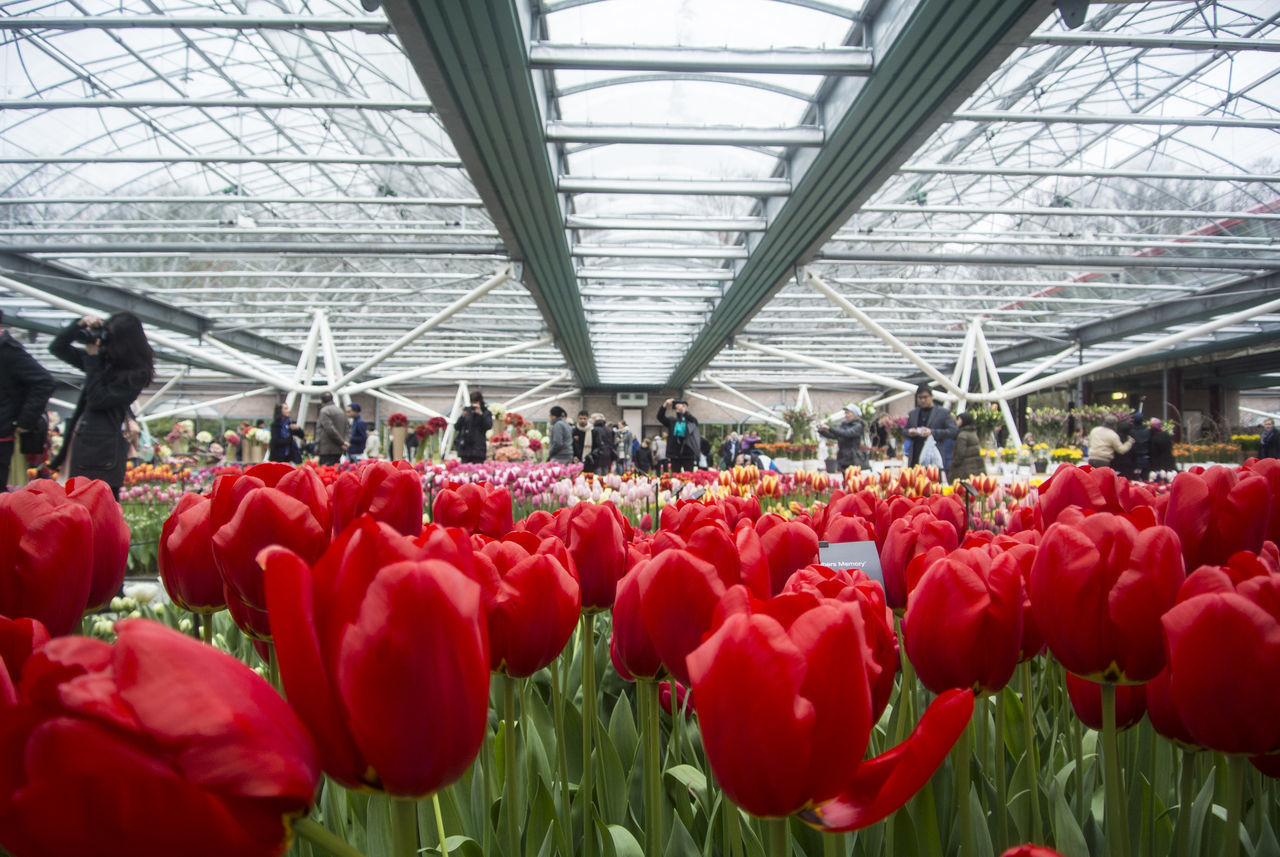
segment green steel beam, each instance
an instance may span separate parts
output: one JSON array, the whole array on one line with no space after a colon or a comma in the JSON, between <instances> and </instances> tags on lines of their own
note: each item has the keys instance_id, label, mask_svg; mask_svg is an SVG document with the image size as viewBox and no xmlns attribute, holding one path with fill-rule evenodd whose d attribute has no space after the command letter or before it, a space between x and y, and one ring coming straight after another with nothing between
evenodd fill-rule
<instances>
[{"instance_id":1,"label":"green steel beam","mask_svg":"<svg viewBox=\"0 0 1280 857\"><path fill-rule=\"evenodd\" d=\"M544 102L529 71L526 24L514 0L388 0L383 5L395 31L513 259L523 263L523 279L580 385L593 386L599 381L585 315L578 293L551 158L544 136Z\"/></svg>"},{"instance_id":2,"label":"green steel beam","mask_svg":"<svg viewBox=\"0 0 1280 857\"><path fill-rule=\"evenodd\" d=\"M731 288L670 378L667 386L683 388L782 287L797 266L806 263L819 248L1037 27L1055 9L1051 0L919 0L915 3L890 1L882 5L871 21L868 43L876 47L874 71L869 78L843 79L825 93L821 109L829 141L815 153L792 153L788 174L796 188L786 201L766 208L770 226L754 243Z\"/></svg>"}]
</instances>

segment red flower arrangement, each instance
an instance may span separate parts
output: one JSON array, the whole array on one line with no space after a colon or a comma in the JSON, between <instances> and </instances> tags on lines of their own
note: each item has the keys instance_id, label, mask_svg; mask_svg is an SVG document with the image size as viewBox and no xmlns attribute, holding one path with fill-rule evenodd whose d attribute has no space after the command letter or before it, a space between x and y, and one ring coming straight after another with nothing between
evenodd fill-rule
<instances>
[{"instance_id":1,"label":"red flower arrangement","mask_svg":"<svg viewBox=\"0 0 1280 857\"><path fill-rule=\"evenodd\" d=\"M523 418L518 412L509 412L505 415L504 420L505 424L511 426L518 426L523 422Z\"/></svg>"},{"instance_id":2,"label":"red flower arrangement","mask_svg":"<svg viewBox=\"0 0 1280 857\"><path fill-rule=\"evenodd\" d=\"M416 426L414 432L419 441L424 440L429 436L433 434L428 425L423 423Z\"/></svg>"},{"instance_id":3,"label":"red flower arrangement","mask_svg":"<svg viewBox=\"0 0 1280 857\"><path fill-rule=\"evenodd\" d=\"M407 426L409 421L407 415L397 412L391 414L388 418L388 425L391 427L403 427Z\"/></svg>"},{"instance_id":4,"label":"red flower arrangement","mask_svg":"<svg viewBox=\"0 0 1280 857\"><path fill-rule=\"evenodd\" d=\"M534 438L530 438L528 448L535 452L541 451L543 449L543 445L541 441Z\"/></svg>"},{"instance_id":5,"label":"red flower arrangement","mask_svg":"<svg viewBox=\"0 0 1280 857\"><path fill-rule=\"evenodd\" d=\"M444 430L449 424L448 420L444 417L440 416L436 416L429 419L426 424L429 429L429 433L434 434Z\"/></svg>"},{"instance_id":6,"label":"red flower arrangement","mask_svg":"<svg viewBox=\"0 0 1280 857\"><path fill-rule=\"evenodd\" d=\"M511 443L511 436L505 432L500 432L489 437L488 440L489 443L496 446L507 445Z\"/></svg>"}]
</instances>

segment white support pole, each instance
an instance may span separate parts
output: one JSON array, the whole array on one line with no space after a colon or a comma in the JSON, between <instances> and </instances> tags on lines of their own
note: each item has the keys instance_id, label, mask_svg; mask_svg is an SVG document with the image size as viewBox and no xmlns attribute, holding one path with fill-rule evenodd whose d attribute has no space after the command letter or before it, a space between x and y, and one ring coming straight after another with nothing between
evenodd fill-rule
<instances>
[{"instance_id":1,"label":"white support pole","mask_svg":"<svg viewBox=\"0 0 1280 857\"><path fill-rule=\"evenodd\" d=\"M386 391L374 389L365 391L371 395L400 407L415 411L426 417L439 417L443 415L432 409L416 403L404 396Z\"/></svg>"},{"instance_id":2,"label":"white support pole","mask_svg":"<svg viewBox=\"0 0 1280 857\"><path fill-rule=\"evenodd\" d=\"M552 336L543 336L538 339L484 352L466 357L445 361L435 365L407 370L379 378L351 385L347 390L351 395L375 387L384 387L390 384L413 379L454 369L491 359L543 346L552 343Z\"/></svg>"},{"instance_id":3,"label":"white support pole","mask_svg":"<svg viewBox=\"0 0 1280 857\"><path fill-rule=\"evenodd\" d=\"M201 408L219 405L241 400L250 397L270 393L275 390L275 386L265 386L248 391L229 395L210 400L197 402L172 408L146 417L147 420L163 419L181 414L192 413Z\"/></svg>"},{"instance_id":4,"label":"white support pole","mask_svg":"<svg viewBox=\"0 0 1280 857\"><path fill-rule=\"evenodd\" d=\"M1280 413L1269 412L1246 407L1241 405L1238 410L1255 415L1261 416L1274 419L1280 419Z\"/></svg>"},{"instance_id":5,"label":"white support pole","mask_svg":"<svg viewBox=\"0 0 1280 857\"><path fill-rule=\"evenodd\" d=\"M963 393L951 379L944 375L868 315L860 310L828 285L810 269L804 268L805 281L814 288L825 295L834 303L892 348L897 351L946 390L954 398L963 398Z\"/></svg>"},{"instance_id":6,"label":"white support pole","mask_svg":"<svg viewBox=\"0 0 1280 857\"><path fill-rule=\"evenodd\" d=\"M516 404L521 402L525 399L569 378L571 374L569 371L563 371L544 382L499 405L505 410L511 410Z\"/></svg>"},{"instance_id":7,"label":"white support pole","mask_svg":"<svg viewBox=\"0 0 1280 857\"><path fill-rule=\"evenodd\" d=\"M255 367L247 356L243 362L226 359L199 347L194 347L154 329L147 333L148 341L165 349L190 356L231 375L248 378L287 389L291 385L282 377ZM52 295L0 274L0 287L35 298L51 306L80 315L93 315L102 311Z\"/></svg>"},{"instance_id":8,"label":"white support pole","mask_svg":"<svg viewBox=\"0 0 1280 857\"><path fill-rule=\"evenodd\" d=\"M333 334L327 318L327 312L320 310L318 316L320 323L320 340L324 349L323 356L326 375L337 402L341 407L345 407L350 402L350 398L341 387L342 368Z\"/></svg>"},{"instance_id":9,"label":"white support pole","mask_svg":"<svg viewBox=\"0 0 1280 857\"><path fill-rule=\"evenodd\" d=\"M773 414L773 408L766 406L753 398L739 391L720 379L713 376L709 373L704 372L703 377L706 381L723 390L747 402L757 409L756 411Z\"/></svg>"},{"instance_id":10,"label":"white support pole","mask_svg":"<svg viewBox=\"0 0 1280 857\"><path fill-rule=\"evenodd\" d=\"M135 411L135 419L141 421L144 417L149 407L184 378L189 370L189 367L183 366L174 377L167 381L141 405Z\"/></svg>"},{"instance_id":11,"label":"white support pole","mask_svg":"<svg viewBox=\"0 0 1280 857\"><path fill-rule=\"evenodd\" d=\"M464 403L469 403L468 383L464 380L459 382L455 397L448 416L448 423L441 441L441 454L443 459L445 451L451 449L456 422L461 413Z\"/></svg>"},{"instance_id":12,"label":"white support pole","mask_svg":"<svg viewBox=\"0 0 1280 857\"><path fill-rule=\"evenodd\" d=\"M739 337L734 340L734 345L785 359L807 364L833 372L869 381L875 384L913 393L916 387L899 379L860 370L817 358L759 343Z\"/></svg>"},{"instance_id":13,"label":"white support pole","mask_svg":"<svg viewBox=\"0 0 1280 857\"><path fill-rule=\"evenodd\" d=\"M800 384L798 389L796 403L797 409L804 408L812 410L812 403L807 384Z\"/></svg>"},{"instance_id":14,"label":"white support pole","mask_svg":"<svg viewBox=\"0 0 1280 857\"><path fill-rule=\"evenodd\" d=\"M751 410L690 390L685 390L686 395L750 416L760 417L764 421L783 427L788 426L785 422L772 415L768 408L764 414L755 410Z\"/></svg>"},{"instance_id":15,"label":"white support pole","mask_svg":"<svg viewBox=\"0 0 1280 857\"><path fill-rule=\"evenodd\" d=\"M1185 330L1156 339L1090 362L1004 391L1010 398L1034 392L1141 357L1149 355L1176 344L1217 330L1221 328L1241 323L1255 317L1280 310L1280 299L1275 299Z\"/></svg>"},{"instance_id":16,"label":"white support pole","mask_svg":"<svg viewBox=\"0 0 1280 857\"><path fill-rule=\"evenodd\" d=\"M1047 369L1064 359L1076 353L1078 347L1074 344L1062 351L1047 358L1028 370L1002 384L1005 388L1013 388L1043 373Z\"/></svg>"},{"instance_id":17,"label":"white support pole","mask_svg":"<svg viewBox=\"0 0 1280 857\"><path fill-rule=\"evenodd\" d=\"M549 404L558 400L567 399L581 394L581 388L574 388L563 393L548 396L533 402L523 403L520 407L531 410Z\"/></svg>"},{"instance_id":18,"label":"white support pole","mask_svg":"<svg viewBox=\"0 0 1280 857\"><path fill-rule=\"evenodd\" d=\"M373 367L394 354L426 332L434 328L511 278L513 273L510 265L506 265L489 279L472 291L463 296L392 343L372 355L335 382L335 387L344 386Z\"/></svg>"},{"instance_id":19,"label":"white support pole","mask_svg":"<svg viewBox=\"0 0 1280 857\"><path fill-rule=\"evenodd\" d=\"M311 378L314 372L320 333L319 312L313 312L312 322L294 373L295 383L295 389L290 391L286 397L286 403L292 411L297 402L298 392L303 381Z\"/></svg>"},{"instance_id":20,"label":"white support pole","mask_svg":"<svg viewBox=\"0 0 1280 857\"><path fill-rule=\"evenodd\" d=\"M957 413L964 411L967 407L967 398L973 365L973 352L975 337L975 331L980 324L979 319L975 318L966 334L953 376L956 380L960 389L964 390L966 395L957 401L956 408Z\"/></svg>"},{"instance_id":21,"label":"white support pole","mask_svg":"<svg viewBox=\"0 0 1280 857\"><path fill-rule=\"evenodd\" d=\"M999 383L998 371L983 331L979 327L976 332L976 349L980 362L980 367L985 366L987 375L995 382L995 394L1000 396L998 402L1009 433L1009 438L1014 448L1021 445L1022 441L1010 408L1008 404L1008 393L1002 394L1004 389Z\"/></svg>"},{"instance_id":22,"label":"white support pole","mask_svg":"<svg viewBox=\"0 0 1280 857\"><path fill-rule=\"evenodd\" d=\"M901 391L889 395L878 397L869 397L874 407L878 408L912 395L914 391Z\"/></svg>"},{"instance_id":23,"label":"white support pole","mask_svg":"<svg viewBox=\"0 0 1280 857\"><path fill-rule=\"evenodd\" d=\"M260 362L261 358L247 354L219 340L213 335L206 335L201 339L202 344L218 349L236 364L252 365ZM278 388L289 386L290 381L287 375L264 369L259 366L255 366L254 371L266 376L265 381Z\"/></svg>"}]
</instances>

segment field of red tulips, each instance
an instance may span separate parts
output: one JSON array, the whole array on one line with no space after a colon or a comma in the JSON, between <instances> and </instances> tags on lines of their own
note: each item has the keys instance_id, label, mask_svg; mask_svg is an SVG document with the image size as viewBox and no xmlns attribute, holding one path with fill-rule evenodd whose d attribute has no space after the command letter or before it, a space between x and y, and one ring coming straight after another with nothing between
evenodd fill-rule
<instances>
[{"instance_id":1,"label":"field of red tulips","mask_svg":"<svg viewBox=\"0 0 1280 857\"><path fill-rule=\"evenodd\" d=\"M536 489L566 505L520 509L519 491L484 481L425 480L421 468L373 461L336 472L271 463L220 473L204 493L185 493L164 522L156 551L168 605L138 608L118 598L131 544L125 516L101 482L38 483L0 497L0 848L15 857L102 855L467 855L629 857L636 855L963 855L1208 855L1280 857L1280 460L1198 469L1157 488L1084 467L1063 466L1040 488L978 484L971 509L925 474L845 475L839 485L777 484L749 471L697 474L698 499L677 499L678 486L567 482ZM833 569L818 563L822 546L871 542L880 569Z\"/></svg>"}]
</instances>

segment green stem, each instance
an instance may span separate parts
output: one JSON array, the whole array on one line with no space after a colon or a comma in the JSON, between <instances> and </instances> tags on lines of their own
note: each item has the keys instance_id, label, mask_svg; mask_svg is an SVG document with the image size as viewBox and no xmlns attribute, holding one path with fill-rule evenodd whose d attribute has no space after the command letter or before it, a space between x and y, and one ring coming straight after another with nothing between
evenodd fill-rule
<instances>
[{"instance_id":1,"label":"green stem","mask_svg":"<svg viewBox=\"0 0 1280 857\"><path fill-rule=\"evenodd\" d=\"M848 852L845 846L845 834L835 833L822 833L823 851L823 857L844 857Z\"/></svg>"},{"instance_id":2,"label":"green stem","mask_svg":"<svg viewBox=\"0 0 1280 857\"><path fill-rule=\"evenodd\" d=\"M445 830L438 793L432 795L433 809L440 849L441 857L448 857L448 850Z\"/></svg>"},{"instance_id":3,"label":"green stem","mask_svg":"<svg viewBox=\"0 0 1280 857\"><path fill-rule=\"evenodd\" d=\"M394 797L390 799L391 811L392 856L397 857L416 857L418 850L418 835L416 801Z\"/></svg>"},{"instance_id":4,"label":"green stem","mask_svg":"<svg viewBox=\"0 0 1280 857\"><path fill-rule=\"evenodd\" d=\"M1069 737L1072 743L1075 760L1075 778L1076 782L1075 799L1076 819L1083 830L1089 808L1084 786L1085 777L1084 768L1083 735L1083 725L1073 716L1068 716L1067 720Z\"/></svg>"},{"instance_id":5,"label":"green stem","mask_svg":"<svg viewBox=\"0 0 1280 857\"><path fill-rule=\"evenodd\" d=\"M556 739L561 798L560 811L562 825L567 832L571 816L570 792L564 722L564 693L560 682L558 657L550 664L551 672L552 698ZM568 657L568 646L565 653L561 657Z\"/></svg>"},{"instance_id":6,"label":"green stem","mask_svg":"<svg viewBox=\"0 0 1280 857\"><path fill-rule=\"evenodd\" d=\"M974 724L972 719L962 733L956 747L956 800L959 814L961 857L974 857L975 851L969 798L971 787L970 761Z\"/></svg>"},{"instance_id":7,"label":"green stem","mask_svg":"<svg viewBox=\"0 0 1280 857\"><path fill-rule=\"evenodd\" d=\"M1223 853L1224 857L1236 857L1239 853L1243 822L1242 816L1244 779L1248 765L1247 757L1239 755L1229 755L1227 759L1228 781L1228 790L1226 800L1226 841Z\"/></svg>"},{"instance_id":8,"label":"green stem","mask_svg":"<svg viewBox=\"0 0 1280 857\"><path fill-rule=\"evenodd\" d=\"M1181 768L1179 782L1179 810L1175 830L1175 839L1178 857L1191 857L1190 828L1191 807L1194 797L1195 768L1193 751L1184 749L1181 753Z\"/></svg>"},{"instance_id":9,"label":"green stem","mask_svg":"<svg viewBox=\"0 0 1280 857\"><path fill-rule=\"evenodd\" d=\"M1103 725L1104 786L1106 837L1112 857L1128 857L1128 842L1127 821L1119 761L1116 720L1116 685L1105 681L1101 686Z\"/></svg>"},{"instance_id":10,"label":"green stem","mask_svg":"<svg viewBox=\"0 0 1280 857\"><path fill-rule=\"evenodd\" d=\"M277 652L273 643L268 643L269 653L269 678L271 685L275 688L277 692L283 694Z\"/></svg>"},{"instance_id":11,"label":"green stem","mask_svg":"<svg viewBox=\"0 0 1280 857\"><path fill-rule=\"evenodd\" d=\"M767 831L768 845L767 857L789 857L787 818L779 819L764 819L763 823Z\"/></svg>"},{"instance_id":12,"label":"green stem","mask_svg":"<svg viewBox=\"0 0 1280 857\"><path fill-rule=\"evenodd\" d=\"M995 758L996 804L994 810L997 822L997 840L995 847L996 853L1002 853L1009 847L1008 804L1008 785L1006 779L1005 740L1006 724L1004 698L1006 691L1003 689L993 696L996 705L994 747Z\"/></svg>"},{"instance_id":13,"label":"green stem","mask_svg":"<svg viewBox=\"0 0 1280 857\"><path fill-rule=\"evenodd\" d=\"M505 778L504 799L507 819L507 834L508 854L519 856L520 830L517 807L518 803L518 773L516 759L515 713L515 698L516 680L508 675L503 675L505 732L504 749Z\"/></svg>"},{"instance_id":14,"label":"green stem","mask_svg":"<svg viewBox=\"0 0 1280 857\"><path fill-rule=\"evenodd\" d=\"M594 857L596 850L593 810L594 805L592 753L596 720L596 692L594 647L595 639L594 626L595 618L594 613L585 613L582 617L582 717L583 772L579 790L579 799L583 807L583 854L587 857Z\"/></svg>"},{"instance_id":15,"label":"green stem","mask_svg":"<svg viewBox=\"0 0 1280 857\"><path fill-rule=\"evenodd\" d=\"M640 679L637 684L641 714L643 721L642 733L646 834L649 854L661 854L663 841L662 837L660 733L660 710L658 684L654 679Z\"/></svg>"},{"instance_id":16,"label":"green stem","mask_svg":"<svg viewBox=\"0 0 1280 857\"><path fill-rule=\"evenodd\" d=\"M203 641L208 645L212 646L214 637L213 619L214 613L204 613L200 614L202 637Z\"/></svg>"},{"instance_id":17,"label":"green stem","mask_svg":"<svg viewBox=\"0 0 1280 857\"><path fill-rule=\"evenodd\" d=\"M1026 746L1029 793L1032 824L1032 842L1039 843L1045 841L1042 830L1040 812L1038 750L1035 738L1035 715L1038 708L1033 697L1030 660L1020 665L1022 687L1024 718L1024 741Z\"/></svg>"},{"instance_id":18,"label":"green stem","mask_svg":"<svg viewBox=\"0 0 1280 857\"><path fill-rule=\"evenodd\" d=\"M292 828L294 833L334 857L366 857L363 853L310 817L303 817L293 821Z\"/></svg>"}]
</instances>

